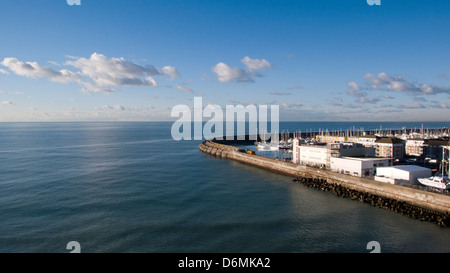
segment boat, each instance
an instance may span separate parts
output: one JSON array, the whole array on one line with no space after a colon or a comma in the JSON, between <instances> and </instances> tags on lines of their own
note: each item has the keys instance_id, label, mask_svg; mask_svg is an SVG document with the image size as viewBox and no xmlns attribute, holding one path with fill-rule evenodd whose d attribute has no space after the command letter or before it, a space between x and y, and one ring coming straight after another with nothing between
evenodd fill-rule
<instances>
[{"instance_id":1,"label":"boat","mask_svg":"<svg viewBox=\"0 0 450 273\"><path fill-rule=\"evenodd\" d=\"M278 151L279 149L278 145L269 145L269 150L274 151Z\"/></svg>"},{"instance_id":2,"label":"boat","mask_svg":"<svg viewBox=\"0 0 450 273\"><path fill-rule=\"evenodd\" d=\"M258 150L270 150L270 144L263 142L259 142L261 143L256 143L255 145Z\"/></svg>"},{"instance_id":3,"label":"boat","mask_svg":"<svg viewBox=\"0 0 450 273\"><path fill-rule=\"evenodd\" d=\"M279 137L279 136L276 131L275 131L271 138L271 141L269 145L269 149L272 151L278 151L280 146Z\"/></svg>"},{"instance_id":4,"label":"boat","mask_svg":"<svg viewBox=\"0 0 450 273\"><path fill-rule=\"evenodd\" d=\"M263 137L261 141L262 142L255 142L256 149L261 150L269 150L269 144L266 143L265 138L265 133L263 129Z\"/></svg>"},{"instance_id":5,"label":"boat","mask_svg":"<svg viewBox=\"0 0 450 273\"><path fill-rule=\"evenodd\" d=\"M255 143L255 145L258 150L267 151L278 151L279 149L279 148L278 144L274 143L258 142L259 143Z\"/></svg>"},{"instance_id":6,"label":"boat","mask_svg":"<svg viewBox=\"0 0 450 273\"><path fill-rule=\"evenodd\" d=\"M418 180L421 184L426 186L444 190L450 190L450 180L449 176L445 176L445 148L443 147L442 163L441 167L442 171L442 175L437 175L425 178L418 178ZM450 172L450 165L449 167L449 174Z\"/></svg>"},{"instance_id":7,"label":"boat","mask_svg":"<svg viewBox=\"0 0 450 273\"><path fill-rule=\"evenodd\" d=\"M261 142L255 142L255 145L258 150L267 151L275 151L279 150L279 148L278 135L275 133L273 134L272 139L270 143L266 143L265 138L265 134L263 130L263 137Z\"/></svg>"},{"instance_id":8,"label":"boat","mask_svg":"<svg viewBox=\"0 0 450 273\"><path fill-rule=\"evenodd\" d=\"M423 178L418 178L418 180L422 185L435 188L446 190L450 190L450 180L448 176L431 176L433 177Z\"/></svg>"}]
</instances>

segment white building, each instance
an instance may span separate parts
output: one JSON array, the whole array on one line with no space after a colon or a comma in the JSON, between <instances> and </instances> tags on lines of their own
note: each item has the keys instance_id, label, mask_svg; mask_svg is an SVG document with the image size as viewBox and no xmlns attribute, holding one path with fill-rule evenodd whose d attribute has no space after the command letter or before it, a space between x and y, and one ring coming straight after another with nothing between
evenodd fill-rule
<instances>
[{"instance_id":1,"label":"white building","mask_svg":"<svg viewBox=\"0 0 450 273\"><path fill-rule=\"evenodd\" d=\"M357 140L356 142L361 144L365 146L366 147L372 147L376 146L376 141L380 138L375 135L367 135L363 136L360 136Z\"/></svg>"},{"instance_id":2,"label":"white building","mask_svg":"<svg viewBox=\"0 0 450 273\"><path fill-rule=\"evenodd\" d=\"M417 178L430 177L432 173L431 169L426 168L415 165L397 165L399 166L385 167L377 167L376 172L375 180L377 181L389 183L394 184L407 184L412 185L419 184Z\"/></svg>"},{"instance_id":3,"label":"white building","mask_svg":"<svg viewBox=\"0 0 450 273\"><path fill-rule=\"evenodd\" d=\"M330 161L330 170L332 171L359 177L365 177L374 176L376 171L377 167L386 166L392 166L394 160L386 158L354 157L342 157L340 158L336 157L332 157Z\"/></svg>"},{"instance_id":4,"label":"white building","mask_svg":"<svg viewBox=\"0 0 450 273\"><path fill-rule=\"evenodd\" d=\"M424 144L425 140L423 139L419 139L416 138L412 139L407 139L405 145L405 149L406 155L415 156L422 156L424 152Z\"/></svg>"},{"instance_id":5,"label":"white building","mask_svg":"<svg viewBox=\"0 0 450 273\"><path fill-rule=\"evenodd\" d=\"M300 145L303 144L304 144L304 140L299 140L298 138L294 138L292 141L293 149L292 158L292 162L297 163L298 165L299 161L299 152L298 150Z\"/></svg>"},{"instance_id":6,"label":"white building","mask_svg":"<svg viewBox=\"0 0 450 273\"><path fill-rule=\"evenodd\" d=\"M330 169L330 162L331 158L348 157L373 157L375 154L375 148L364 147L363 145L355 143L326 143L311 145L300 145L298 140L294 138L293 145L293 162L298 164L319 167Z\"/></svg>"},{"instance_id":7,"label":"white building","mask_svg":"<svg viewBox=\"0 0 450 273\"><path fill-rule=\"evenodd\" d=\"M300 164L305 165L323 167L327 166L326 165L328 156L327 154L328 150L327 150L325 145L319 146L321 145L306 145L304 146L300 146L298 150L299 152L297 156Z\"/></svg>"}]
</instances>

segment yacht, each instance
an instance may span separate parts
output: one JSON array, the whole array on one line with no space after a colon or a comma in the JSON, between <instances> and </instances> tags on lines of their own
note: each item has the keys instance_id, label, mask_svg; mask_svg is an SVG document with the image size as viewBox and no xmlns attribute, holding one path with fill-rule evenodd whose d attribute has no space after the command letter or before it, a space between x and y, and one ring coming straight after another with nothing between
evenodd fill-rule
<instances>
[{"instance_id":1,"label":"yacht","mask_svg":"<svg viewBox=\"0 0 450 273\"><path fill-rule=\"evenodd\" d=\"M449 190L450 190L450 180L448 176L431 176L433 177L423 178L418 178L418 181L423 185L440 189Z\"/></svg>"},{"instance_id":2,"label":"yacht","mask_svg":"<svg viewBox=\"0 0 450 273\"><path fill-rule=\"evenodd\" d=\"M435 188L446 190L450 190L450 180L449 176L445 176L445 148L443 148L442 162L441 166L442 172L442 173L443 174L425 178L418 178L418 181L423 185ZM450 163L449 165L449 174L450 172Z\"/></svg>"},{"instance_id":3,"label":"yacht","mask_svg":"<svg viewBox=\"0 0 450 273\"><path fill-rule=\"evenodd\" d=\"M278 136L275 132L273 135L270 143L266 143L265 138L265 134L263 131L263 137L261 142L255 142L255 145L258 150L269 151L275 151L279 150L279 147Z\"/></svg>"},{"instance_id":4,"label":"yacht","mask_svg":"<svg viewBox=\"0 0 450 273\"><path fill-rule=\"evenodd\" d=\"M263 130L263 139L262 137L261 142L255 142L255 145L258 150L269 150L269 144L266 143L265 138L265 133Z\"/></svg>"},{"instance_id":5,"label":"yacht","mask_svg":"<svg viewBox=\"0 0 450 273\"><path fill-rule=\"evenodd\" d=\"M259 150L270 150L270 144L269 144L265 142L257 142L259 143L255 143L256 148Z\"/></svg>"}]
</instances>

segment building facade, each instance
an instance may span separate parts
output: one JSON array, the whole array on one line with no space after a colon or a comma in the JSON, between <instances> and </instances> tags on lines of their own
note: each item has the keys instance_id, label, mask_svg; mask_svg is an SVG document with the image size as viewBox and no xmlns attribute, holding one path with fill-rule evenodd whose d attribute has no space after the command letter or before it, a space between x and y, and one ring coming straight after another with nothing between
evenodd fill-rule
<instances>
[{"instance_id":1,"label":"building facade","mask_svg":"<svg viewBox=\"0 0 450 273\"><path fill-rule=\"evenodd\" d=\"M405 143L400 139L393 137L386 137L380 139L376 141L376 157L392 158L396 160L403 160L405 156Z\"/></svg>"},{"instance_id":2,"label":"building facade","mask_svg":"<svg viewBox=\"0 0 450 273\"><path fill-rule=\"evenodd\" d=\"M414 156L421 157L424 153L424 144L425 140L423 139L416 138L412 139L407 139L405 145L405 151L406 155L410 156Z\"/></svg>"},{"instance_id":3,"label":"building facade","mask_svg":"<svg viewBox=\"0 0 450 273\"><path fill-rule=\"evenodd\" d=\"M378 167L376 170L376 176L373 178L377 181L393 184L401 184L416 185L420 185L417 178L431 177L432 173L431 169L426 168L414 165L397 165L399 166L387 167Z\"/></svg>"},{"instance_id":4,"label":"building facade","mask_svg":"<svg viewBox=\"0 0 450 273\"><path fill-rule=\"evenodd\" d=\"M423 155L425 158L429 158L438 160L442 160L442 158L443 150L446 146L448 150L449 140L445 139L426 139L424 142L423 147L424 145L423 151Z\"/></svg>"},{"instance_id":5,"label":"building facade","mask_svg":"<svg viewBox=\"0 0 450 273\"><path fill-rule=\"evenodd\" d=\"M370 158L348 157L343 157L341 158L331 158L330 163L330 170L336 172L349 175L360 177L370 177L376 175L376 167L383 167L392 166L393 162L393 159L383 158Z\"/></svg>"},{"instance_id":6,"label":"building facade","mask_svg":"<svg viewBox=\"0 0 450 273\"><path fill-rule=\"evenodd\" d=\"M330 169L330 159L340 157L371 157L375 156L375 148L365 147L363 145L356 143L323 143L312 145L308 145L300 144L298 139L294 139L293 144L293 162L298 164L319 167Z\"/></svg>"}]
</instances>

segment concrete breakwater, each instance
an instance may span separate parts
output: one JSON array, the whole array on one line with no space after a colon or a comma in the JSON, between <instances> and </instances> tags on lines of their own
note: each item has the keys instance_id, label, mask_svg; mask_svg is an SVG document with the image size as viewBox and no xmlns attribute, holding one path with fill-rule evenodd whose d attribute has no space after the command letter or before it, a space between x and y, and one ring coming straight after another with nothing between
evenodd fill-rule
<instances>
[{"instance_id":1,"label":"concrete breakwater","mask_svg":"<svg viewBox=\"0 0 450 273\"><path fill-rule=\"evenodd\" d=\"M413 205L403 201L399 201L395 199L382 197L370 193L350 189L340 185L329 183L325 180L321 179L315 179L297 178L293 181L301 183L308 187L332 193L343 198L349 198L353 200L357 200L361 202L370 204L373 206L393 211L407 216L411 218L435 223L442 227L450 227L450 218L448 213L439 212Z\"/></svg>"},{"instance_id":2,"label":"concrete breakwater","mask_svg":"<svg viewBox=\"0 0 450 273\"><path fill-rule=\"evenodd\" d=\"M199 145L199 150L205 153L220 157L234 160L239 162L282 174L293 177L295 181L316 189L333 193L338 196L360 201L378 207L394 211L408 216L415 219L433 222L443 227L450 227L450 196L380 182L369 179L350 176L329 171L282 161L252 154L248 154L243 150L236 147L211 141L205 141Z\"/></svg>"}]
</instances>

